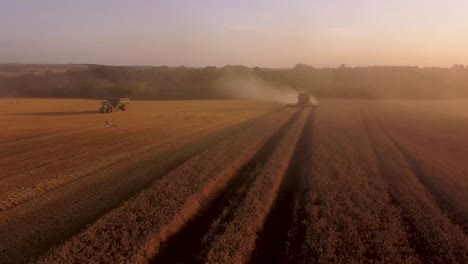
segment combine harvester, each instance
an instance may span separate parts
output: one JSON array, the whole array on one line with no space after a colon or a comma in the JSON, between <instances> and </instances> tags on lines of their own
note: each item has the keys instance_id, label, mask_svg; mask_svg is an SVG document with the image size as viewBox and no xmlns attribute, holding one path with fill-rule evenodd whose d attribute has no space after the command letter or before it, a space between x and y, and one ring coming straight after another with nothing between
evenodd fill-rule
<instances>
[{"instance_id":1,"label":"combine harvester","mask_svg":"<svg viewBox=\"0 0 468 264\"><path fill-rule=\"evenodd\" d=\"M127 106L130 102L130 98L120 98L116 99L111 99L104 101L102 101L101 106L99 111L102 113L110 113L121 110L124 111L125 111Z\"/></svg>"},{"instance_id":2,"label":"combine harvester","mask_svg":"<svg viewBox=\"0 0 468 264\"><path fill-rule=\"evenodd\" d=\"M310 98L311 97L309 92L299 92L298 97L298 102L295 104L287 104L288 107L318 107L319 105L319 103L317 102L311 103Z\"/></svg>"}]
</instances>

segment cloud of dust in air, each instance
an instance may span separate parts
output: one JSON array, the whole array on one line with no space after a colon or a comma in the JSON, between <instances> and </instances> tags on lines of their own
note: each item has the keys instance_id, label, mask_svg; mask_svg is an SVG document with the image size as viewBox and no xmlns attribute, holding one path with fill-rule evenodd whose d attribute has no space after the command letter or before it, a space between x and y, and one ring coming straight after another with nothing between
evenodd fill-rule
<instances>
[{"instance_id":1,"label":"cloud of dust in air","mask_svg":"<svg viewBox=\"0 0 468 264\"><path fill-rule=\"evenodd\" d=\"M216 85L222 94L227 97L237 99L245 99L265 101L270 101L285 104L293 104L297 103L298 91L295 90L288 86L282 85L273 85L268 83L264 80L256 76L251 72L226 72L222 77L218 79ZM311 103L315 105L318 101L311 95Z\"/></svg>"}]
</instances>

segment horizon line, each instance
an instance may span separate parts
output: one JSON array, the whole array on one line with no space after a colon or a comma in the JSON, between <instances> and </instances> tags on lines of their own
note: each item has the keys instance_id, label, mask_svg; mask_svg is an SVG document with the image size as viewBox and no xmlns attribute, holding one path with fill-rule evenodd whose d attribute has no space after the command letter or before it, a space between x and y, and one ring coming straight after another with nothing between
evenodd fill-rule
<instances>
[{"instance_id":1,"label":"horizon line","mask_svg":"<svg viewBox=\"0 0 468 264\"><path fill-rule=\"evenodd\" d=\"M67 65L74 66L72 65L81 66L97 66L120 67L161 67L178 68L182 67L189 68L202 68L213 67L217 68L234 67L243 67L251 69L257 68L264 69L293 69L298 66L301 66L319 69L328 69L351 68L370 68L374 67L403 68L415 68L424 69L428 68L451 69L456 68L456 67L468 69L468 64L458 64L456 63L449 67L445 66L430 66L408 65L387 65L383 64L379 65L353 66L354 65L341 64L337 66L316 66L303 63L297 63L293 66L285 67L274 67L252 66L248 66L240 64L227 64L223 66L208 65L200 66L178 65L150 65L144 64L140 65L136 64L107 64L85 63L38 63L30 62L24 63L9 62L5 63L0 63L0 65L31 65L44 66Z\"/></svg>"}]
</instances>

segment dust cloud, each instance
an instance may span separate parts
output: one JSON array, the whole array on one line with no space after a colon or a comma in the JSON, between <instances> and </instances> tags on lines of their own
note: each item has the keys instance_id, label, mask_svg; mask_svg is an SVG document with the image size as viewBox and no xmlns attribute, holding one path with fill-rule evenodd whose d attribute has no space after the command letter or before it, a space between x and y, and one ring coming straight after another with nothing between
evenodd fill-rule
<instances>
[{"instance_id":1,"label":"dust cloud","mask_svg":"<svg viewBox=\"0 0 468 264\"><path fill-rule=\"evenodd\" d=\"M298 92L290 87L285 85L273 85L268 83L264 80L256 76L250 72L244 72L240 73L234 72L227 72L217 80L216 85L221 93L226 97L237 99L245 99L265 101L270 101L285 104L292 104L297 103ZM311 95L311 103L315 104L318 101Z\"/></svg>"}]
</instances>

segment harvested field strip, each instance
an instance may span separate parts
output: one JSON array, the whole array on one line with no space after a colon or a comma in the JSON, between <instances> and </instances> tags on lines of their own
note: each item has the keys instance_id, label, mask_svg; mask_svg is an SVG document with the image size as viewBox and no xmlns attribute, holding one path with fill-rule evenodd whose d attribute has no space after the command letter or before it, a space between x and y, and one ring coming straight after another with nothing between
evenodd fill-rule
<instances>
[{"instance_id":1,"label":"harvested field strip","mask_svg":"<svg viewBox=\"0 0 468 264\"><path fill-rule=\"evenodd\" d=\"M406 225L406 231L418 257L425 263L464 263L468 262L468 239L464 234L460 227L452 224L448 218L440 209L431 196L420 182L412 169L410 164L405 160L404 156L385 134L382 129L376 122L370 121L368 116L363 115L365 126L369 135L378 163L380 172L387 182L390 195L394 203L401 208L402 217L405 221Z\"/></svg>"},{"instance_id":2,"label":"harvested field strip","mask_svg":"<svg viewBox=\"0 0 468 264\"><path fill-rule=\"evenodd\" d=\"M181 127L176 127L169 130L154 132L150 134L137 135L128 139L128 131L120 131L116 136L114 132L111 137L102 135L96 136L97 140L90 142L88 136L84 135L81 137L87 138L86 142L80 142L77 144L70 144L69 139L65 140L62 144L55 144L53 148L46 148L47 152L42 150L26 152L28 156L22 159L15 159L14 162L10 161L0 166L0 167L6 171L12 171L12 173L7 173L0 176L0 179L3 178L20 174L33 168L37 169L39 167L45 166L51 163L55 163L84 154L91 152L96 152L96 149L89 148L98 144L103 145L103 147L99 149L99 152L105 152L109 149L139 141L149 136L163 136L166 134L170 134L181 129ZM59 151L64 148L70 149L69 154L64 155ZM24 163L29 161L31 164ZM43 157L47 158L45 161ZM16 168L22 168L20 170Z\"/></svg>"},{"instance_id":3,"label":"harvested field strip","mask_svg":"<svg viewBox=\"0 0 468 264\"><path fill-rule=\"evenodd\" d=\"M218 133L204 135L202 140L194 139L179 141L172 145L158 149L158 154L146 157L142 156L136 157L139 161L126 160L114 166L93 173L92 177L87 177L77 182L69 184L43 195L40 199L34 199L19 206L0 214L0 244L4 250L0 258L0 263L17 263L39 256L58 243L76 234L88 225L95 222L98 218L132 197L139 191L150 186L154 181L159 179L168 172L200 152L243 130L269 116L279 114L274 112L268 112L237 125L226 128Z\"/></svg>"},{"instance_id":4,"label":"harvested field strip","mask_svg":"<svg viewBox=\"0 0 468 264\"><path fill-rule=\"evenodd\" d=\"M8 148L15 141L24 145L34 146L38 143L46 141L52 142L62 135L73 135L98 133L105 126L104 121L108 120L119 125L119 129L126 127L132 127L145 124L149 129L158 124L160 120L170 126L183 122L182 118L190 116L188 120L203 117L206 121L208 116L215 117L226 117L243 113L263 111L268 111L279 106L277 104L262 102L230 101L218 101L214 100L204 101L133 101L130 111L109 115L97 113L96 109L99 105L99 101L83 100L52 100L32 99L27 102L12 105L0 112L0 126L5 125L0 134L0 141L7 143L0 146ZM27 137L31 139L18 141L18 139ZM73 106L73 110L69 108L71 103ZM6 151L16 151L14 148Z\"/></svg>"},{"instance_id":5,"label":"harvested field strip","mask_svg":"<svg viewBox=\"0 0 468 264\"><path fill-rule=\"evenodd\" d=\"M42 140L46 140L52 138L60 137L65 136L70 136L80 134L84 132L91 132L95 130L98 130L100 128L84 128L80 129L77 129L73 131L67 131L56 133L50 133L42 135L28 136L19 138L15 138L14 140L9 139L4 141L0 141L0 146L8 148L12 145L20 143L24 143L28 145L33 145L34 141ZM16 151L11 150L6 152L3 154L8 154L17 153Z\"/></svg>"},{"instance_id":6,"label":"harvested field strip","mask_svg":"<svg viewBox=\"0 0 468 264\"><path fill-rule=\"evenodd\" d=\"M284 132L283 137L276 142L276 146L263 168L258 174L250 189L247 193L241 204L234 212L232 220L224 223L224 231L213 236L209 236L212 241L210 246L203 261L205 263L246 263L250 258L253 251L254 251L258 233L262 231L266 218L274 203L283 178L290 162L307 118L311 111L307 109L301 111L297 121L291 124L288 130Z\"/></svg>"},{"instance_id":7,"label":"harvested field strip","mask_svg":"<svg viewBox=\"0 0 468 264\"><path fill-rule=\"evenodd\" d=\"M313 139L313 131L315 111L312 110L306 122L287 172L283 180L281 188L274 206L265 223L265 227L258 237L255 250L249 263L283 263L290 262L297 263L301 255L301 248L305 240L305 227L302 222L306 219L311 219L306 214L307 203L310 201L307 196L309 189L309 180L307 179L312 171Z\"/></svg>"},{"instance_id":8,"label":"harvested field strip","mask_svg":"<svg viewBox=\"0 0 468 264\"><path fill-rule=\"evenodd\" d=\"M145 133L134 133L124 130L123 131L117 130L108 136L104 135L96 136L98 140L89 142L86 135L80 136L84 139L74 140L70 143L70 139L64 140L64 144L56 144L51 148L50 153L42 153L41 148L37 151L25 152L30 156L23 161L32 161L28 164L16 159L8 164L4 165L5 171L13 171L10 174L6 173L3 177L11 176L22 173L32 168L36 169L51 163L58 163L65 159L75 158L79 155L83 155L87 153L98 156L109 155L113 154L112 150L116 149L120 146L125 146L125 151L141 147L137 143L148 143L147 139L149 140L154 137L162 141L170 135L182 131L188 132L200 129L200 125L195 122L174 126L169 129L162 127L157 127ZM63 148L70 150L68 155L63 155ZM243 118L241 117L232 120L234 123ZM91 148L99 144L101 146L99 149ZM209 124L205 122L205 127L209 127ZM74 147L73 142L77 142L75 146ZM129 136L133 134L135 136ZM87 157L90 155L84 155Z\"/></svg>"},{"instance_id":9,"label":"harvested field strip","mask_svg":"<svg viewBox=\"0 0 468 264\"><path fill-rule=\"evenodd\" d=\"M22 157L33 151L41 151L48 152L50 146L65 145L72 143L78 138L82 141L105 140L108 135L105 124L99 124L90 129L78 129L75 131L69 131L54 133L49 135L32 138L27 140L11 141L4 143L1 147L8 150L1 154L0 157L1 164L11 159ZM126 130L127 132L131 132L131 128L126 128L120 127L119 130ZM134 127L133 129L138 129L138 127Z\"/></svg>"},{"instance_id":10,"label":"harvested field strip","mask_svg":"<svg viewBox=\"0 0 468 264\"><path fill-rule=\"evenodd\" d=\"M93 174L99 171L104 170L113 166L117 163L123 162L130 157L126 156L106 164L100 164L100 166L89 171L83 173L72 175L74 177L64 177L59 180L51 182L41 182L34 184L28 183L33 186L29 188L25 187L21 187L20 190L17 190L8 186L5 187L5 191L1 195L5 197L0 203L0 212L7 210L19 205L32 199L36 199L52 191L60 188L66 185L71 184L80 180L86 177L93 176ZM166 146L187 138L188 137L183 137L145 150L145 152L149 152L154 150L157 148L162 148ZM60 174L57 174L57 178L61 176ZM138 154L144 154L141 152L137 153ZM14 183L18 183L17 181L13 181ZM50 178L47 180L51 180Z\"/></svg>"},{"instance_id":11,"label":"harvested field strip","mask_svg":"<svg viewBox=\"0 0 468 264\"><path fill-rule=\"evenodd\" d=\"M81 133L76 132L70 133L59 133L55 135L54 139L50 139L46 140L42 139L38 140L31 140L31 142L22 142L12 143L8 149L15 150L16 155L22 154L20 156L28 155L32 152L36 151L35 156L49 152L53 152L49 145L59 150L65 146L70 147L69 143L76 144L99 142L106 142L113 143L118 142L130 135L140 136L141 135L150 135L156 131L168 131L167 124L174 122L173 126L169 127L172 129L184 127L196 124L196 120L192 120L189 122L176 122L183 119L183 117L173 118L176 120L170 120L171 117L167 116L163 116L155 122L140 123L136 126L131 126L124 124L117 129L115 128L108 128L103 122L98 122L99 125L93 124L98 127L92 130ZM213 119L210 121L216 123ZM15 160L19 159L15 156ZM9 158L8 156L3 158Z\"/></svg>"},{"instance_id":12,"label":"harvested field strip","mask_svg":"<svg viewBox=\"0 0 468 264\"><path fill-rule=\"evenodd\" d=\"M62 170L58 170L53 166L50 168L39 168L34 170L27 174L9 178L1 182L0 188L3 198L0 202L0 212L11 208L31 199L39 197L45 193L58 188L62 186L79 180L84 177L90 176L95 172L112 166L129 158L133 155L141 155L144 153L154 151L154 150L184 139L191 137L191 133L184 135L178 135L173 139L168 135L165 143L153 144L149 144L132 152L123 152L101 160L93 166L90 162L84 168L79 165L94 157L86 155L80 159L77 159L69 163L69 167ZM21 178L27 179L26 183L22 182ZM38 175L38 177L30 177L33 175ZM41 180L45 177L45 181Z\"/></svg>"},{"instance_id":13,"label":"harvested field strip","mask_svg":"<svg viewBox=\"0 0 468 264\"><path fill-rule=\"evenodd\" d=\"M111 142L124 139L132 139L131 135L150 135L156 131L166 131L170 128L180 127L181 128L195 124L199 125L208 122L215 124L221 119L211 118L206 117L212 115L223 116L223 119L229 119L235 117L250 116L255 113L268 112L275 108L255 111L252 110L226 114L226 113L215 114L213 113L205 114L197 112L199 115L193 114L182 114L176 115L173 113L161 113L160 116L154 117L154 121L140 118L138 116L133 120L120 121L118 128L108 128L104 121L105 118L97 116L92 119L93 123L86 125L95 127L81 132L82 128L75 131L68 131L55 133L53 137L39 138L25 142L11 142L3 147L6 149L0 153L0 166L13 160L16 164L20 160L37 156L42 155L42 158L49 158L47 154L66 148L73 151L73 146L84 143L89 144L103 142Z\"/></svg>"},{"instance_id":14,"label":"harvested field strip","mask_svg":"<svg viewBox=\"0 0 468 264\"><path fill-rule=\"evenodd\" d=\"M93 130L81 133L76 133L70 134L66 133L60 134L55 134L55 140L37 140L37 142L19 143L12 143L9 149L17 151L7 156L6 153L0 159L0 164L4 165L6 161L13 159L16 161L22 161L36 156L37 155L45 155L64 148L65 147L78 147L82 145L89 145L103 142L128 139L129 135L134 134L139 135L150 134L159 131L164 130L164 124L156 124L152 127L148 129L144 126L120 127L118 129L114 128L108 128L104 123Z\"/></svg>"},{"instance_id":15,"label":"harvested field strip","mask_svg":"<svg viewBox=\"0 0 468 264\"><path fill-rule=\"evenodd\" d=\"M94 146L98 143L104 147L98 150L102 152L107 148L113 148L115 144L138 142L144 139L149 139L162 133L166 133L183 130L188 130L200 128L200 122L197 123L195 119L188 122L181 122L168 128L165 122L159 121L149 129L142 127L119 127L118 129L105 127L105 124L99 131L89 134L80 134L73 137L61 137L55 142L46 142L52 146L46 147L35 146L37 147L29 151L22 150L21 155L11 156L4 158L2 163L12 166L19 166L24 167L25 164L20 161L39 160L42 162L46 159L53 162L56 158L63 158L63 156L56 156L64 151L62 150L67 148L72 156L81 150L85 149L89 150L88 146ZM29 144L17 144L10 147L13 149L17 149L29 146ZM211 120L205 120L204 124L209 123L217 124L218 122ZM230 118L242 119L242 116L234 116ZM33 162L31 165L35 165Z\"/></svg>"},{"instance_id":16,"label":"harvested field strip","mask_svg":"<svg viewBox=\"0 0 468 264\"><path fill-rule=\"evenodd\" d=\"M204 257L214 239L219 235L223 233L226 228L227 223L233 220L235 214L244 203L247 194L252 191L252 185L259 181L262 176L262 170L268 165L274 151L278 148L277 144L289 133L287 132L300 122L300 116L297 114L283 126L255 156L230 182L224 190L220 192L203 208L197 214L197 216L175 235L162 245L160 252L151 262L156 263L188 263L205 262ZM179 248L185 248L182 253Z\"/></svg>"},{"instance_id":17,"label":"harvested field strip","mask_svg":"<svg viewBox=\"0 0 468 264\"><path fill-rule=\"evenodd\" d=\"M41 259L42 262L59 261L64 260L81 262L86 261L129 262L145 262L159 251L161 242L166 241L168 237L178 232L198 211L210 198L226 186L230 180L265 144L277 130L291 118L295 111L288 109L267 117L261 121L199 154L169 173L133 199L101 218L94 224L62 245L53 250Z\"/></svg>"},{"instance_id":18,"label":"harvested field strip","mask_svg":"<svg viewBox=\"0 0 468 264\"><path fill-rule=\"evenodd\" d=\"M2 199L0 202L0 210L6 210L26 201L39 196L47 192L88 176L97 171L113 165L135 155L141 155L145 153L151 152L164 146L188 138L196 136L193 132L192 128L185 131L180 131L176 134L172 133L165 133L164 141L149 144L144 142L140 144L134 144L123 151L117 151L111 156L106 156L98 150L92 155L84 154L84 157L77 157L67 163L69 167L59 170L52 164L48 167L38 168L30 171L26 174L1 180L0 190ZM217 126L208 126L203 130L211 131L226 126L221 124ZM20 180L24 178L24 182ZM81 165L86 163L86 166Z\"/></svg>"}]
</instances>

